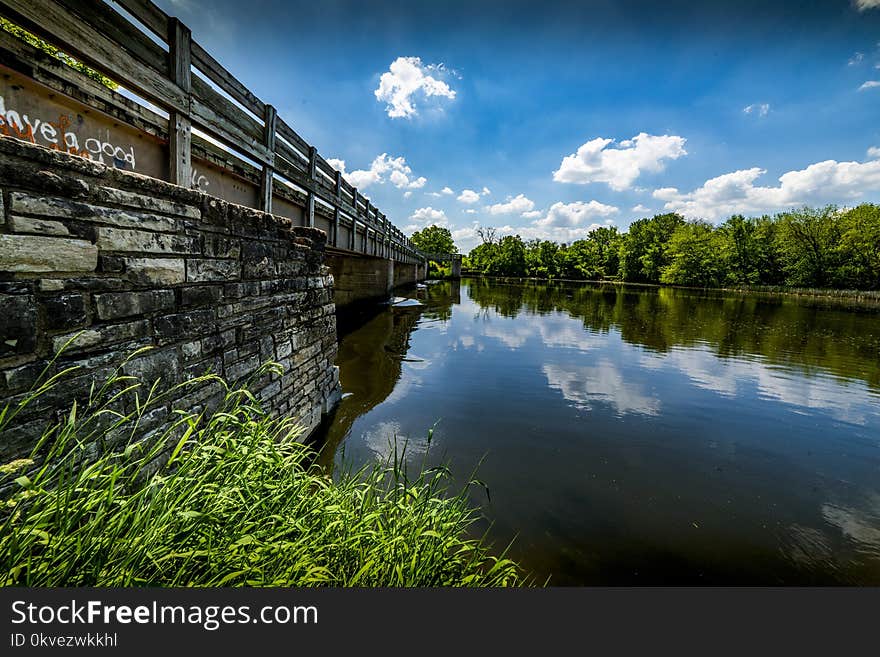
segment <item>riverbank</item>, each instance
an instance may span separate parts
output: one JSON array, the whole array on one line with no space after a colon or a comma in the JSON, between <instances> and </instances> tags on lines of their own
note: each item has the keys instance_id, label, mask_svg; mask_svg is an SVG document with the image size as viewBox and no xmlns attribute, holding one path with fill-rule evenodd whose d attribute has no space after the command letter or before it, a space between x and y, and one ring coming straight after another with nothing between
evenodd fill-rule
<instances>
[{"instance_id":1,"label":"riverbank","mask_svg":"<svg viewBox=\"0 0 880 657\"><path fill-rule=\"evenodd\" d=\"M631 282L612 279L581 279L491 276L463 270L462 277L493 280L503 282L528 282L582 284L595 284L665 289L699 290L709 292L723 292L742 293L838 300L844 300L862 302L868 305L880 307L880 290L835 289L831 288L800 288L780 286L744 286L700 287L669 285L650 283Z\"/></svg>"},{"instance_id":2,"label":"riverbank","mask_svg":"<svg viewBox=\"0 0 880 657\"><path fill-rule=\"evenodd\" d=\"M406 445L397 446L390 460L330 478L314 464L314 451L298 441L302 429L288 420L270 418L246 387L236 388L210 374L180 385L196 389L209 385L221 385L226 393L220 406L211 412L199 407L169 411L178 419L159 436L145 429L154 415L168 412L169 392L114 373L85 404L68 409L60 422L49 427L31 456L0 466L0 568L3 586L505 586L525 583L520 568L507 558L493 556L487 543L466 537L478 514L468 503L466 491L450 493L443 470L407 472L401 457ZM27 404L38 404L66 379L63 375L41 384L17 407L7 405L0 416L0 435L13 436L15 415ZM263 370L279 375L278 365L266 365Z\"/></svg>"}]
</instances>

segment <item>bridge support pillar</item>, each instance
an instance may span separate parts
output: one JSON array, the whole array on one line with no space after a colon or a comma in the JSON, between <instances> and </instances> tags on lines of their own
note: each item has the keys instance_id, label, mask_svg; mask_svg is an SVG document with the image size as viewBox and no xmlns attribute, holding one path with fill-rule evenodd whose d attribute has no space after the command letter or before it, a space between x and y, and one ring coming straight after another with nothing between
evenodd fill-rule
<instances>
[{"instance_id":1,"label":"bridge support pillar","mask_svg":"<svg viewBox=\"0 0 880 657\"><path fill-rule=\"evenodd\" d=\"M453 279L457 279L461 278L461 266L462 260L460 256L456 257L453 257L452 262L451 272L451 276Z\"/></svg>"}]
</instances>

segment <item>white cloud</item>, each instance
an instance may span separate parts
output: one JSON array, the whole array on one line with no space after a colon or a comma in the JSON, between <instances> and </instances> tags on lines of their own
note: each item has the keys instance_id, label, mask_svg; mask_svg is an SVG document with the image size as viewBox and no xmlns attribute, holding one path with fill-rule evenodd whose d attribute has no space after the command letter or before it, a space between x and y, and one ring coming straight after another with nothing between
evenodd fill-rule
<instances>
[{"instance_id":1,"label":"white cloud","mask_svg":"<svg viewBox=\"0 0 880 657\"><path fill-rule=\"evenodd\" d=\"M518 235L524 240L538 239L543 240L548 240L560 243L570 243L574 241L587 238L591 231L614 224L610 219L600 223L593 223L583 226L567 226L539 225L538 220L526 225L516 226L508 224L494 227L498 238L510 235ZM453 237L462 252L466 253L481 242L476 231L479 222L475 222L472 226L460 228L453 230Z\"/></svg>"},{"instance_id":2,"label":"white cloud","mask_svg":"<svg viewBox=\"0 0 880 657\"><path fill-rule=\"evenodd\" d=\"M880 159L880 147L869 147L867 150L867 154L868 158L873 159Z\"/></svg>"},{"instance_id":3,"label":"white cloud","mask_svg":"<svg viewBox=\"0 0 880 657\"><path fill-rule=\"evenodd\" d=\"M650 208L647 207L641 204L636 204L638 205L633 206L631 210L632 212L641 213L649 213L651 212Z\"/></svg>"},{"instance_id":4,"label":"white cloud","mask_svg":"<svg viewBox=\"0 0 880 657\"><path fill-rule=\"evenodd\" d=\"M434 77L428 73L446 70L442 65L423 65L419 57L399 57L390 64L389 71L382 74L378 88L373 92L379 102L385 102L387 115L392 118L409 118L418 114L413 97L417 94L427 97L445 97L451 100L456 97L456 92L445 82Z\"/></svg>"},{"instance_id":5,"label":"white cloud","mask_svg":"<svg viewBox=\"0 0 880 657\"><path fill-rule=\"evenodd\" d=\"M643 132L628 140L624 140L615 148L607 148L614 140L600 137L589 141L579 147L576 153L564 157L559 168L553 175L554 181L581 184L597 182L607 183L612 190L621 191L629 188L642 172L658 172L664 169L664 160L675 159L687 154L684 145L686 141L683 137L672 135L654 136Z\"/></svg>"},{"instance_id":6,"label":"white cloud","mask_svg":"<svg viewBox=\"0 0 880 657\"><path fill-rule=\"evenodd\" d=\"M390 157L386 153L382 153L373 160L369 169L365 170L356 170L346 173L344 160L334 159L329 159L328 163L340 171L348 182L359 189L363 189L374 184L383 184L387 179L399 189L418 189L423 187L428 180L424 177L412 178L412 170L406 163L405 158L401 156L396 158Z\"/></svg>"},{"instance_id":7,"label":"white cloud","mask_svg":"<svg viewBox=\"0 0 880 657\"><path fill-rule=\"evenodd\" d=\"M538 218L542 215L542 212L538 210L533 210L531 211L523 212L521 216L525 218L533 219Z\"/></svg>"},{"instance_id":8,"label":"white cloud","mask_svg":"<svg viewBox=\"0 0 880 657\"><path fill-rule=\"evenodd\" d=\"M441 191L441 193L446 195L450 195L454 194L454 192L450 187L446 186Z\"/></svg>"},{"instance_id":9,"label":"white cloud","mask_svg":"<svg viewBox=\"0 0 880 657\"><path fill-rule=\"evenodd\" d=\"M872 8L880 8L880 0L854 0L854 4L859 11L865 11Z\"/></svg>"},{"instance_id":10,"label":"white cloud","mask_svg":"<svg viewBox=\"0 0 880 657\"><path fill-rule=\"evenodd\" d=\"M553 204L548 211L547 216L533 223L538 227L577 227L592 219L599 218L605 218L618 212L619 208L592 200L586 203L580 201L566 204L559 202Z\"/></svg>"},{"instance_id":11,"label":"white cloud","mask_svg":"<svg viewBox=\"0 0 880 657\"><path fill-rule=\"evenodd\" d=\"M770 105L767 103L761 103L759 104L751 104L743 108L743 113L750 114L754 113L760 117L766 117L770 110Z\"/></svg>"},{"instance_id":12,"label":"white cloud","mask_svg":"<svg viewBox=\"0 0 880 657\"><path fill-rule=\"evenodd\" d=\"M664 208L668 211L678 212L688 217L720 220L737 213L752 214L772 211L800 205L859 199L865 192L880 191L880 160L876 151L871 150L868 155L874 158L863 163L829 160L812 164L801 170L790 171L779 177L779 186L771 187L755 186L755 180L767 172L757 167L728 173L708 180L700 187L688 193L682 193L675 188L662 188L654 191L653 196L666 202Z\"/></svg>"},{"instance_id":13,"label":"white cloud","mask_svg":"<svg viewBox=\"0 0 880 657\"><path fill-rule=\"evenodd\" d=\"M517 213L522 214L530 211L534 209L534 202L529 199L522 194L520 194L510 199L510 196L506 202L491 205L486 208L489 213L493 215Z\"/></svg>"},{"instance_id":14,"label":"white cloud","mask_svg":"<svg viewBox=\"0 0 880 657\"><path fill-rule=\"evenodd\" d=\"M457 198L457 200L463 203L470 204L476 203L480 197L479 193L473 190L468 189L464 189L461 193Z\"/></svg>"},{"instance_id":15,"label":"white cloud","mask_svg":"<svg viewBox=\"0 0 880 657\"><path fill-rule=\"evenodd\" d=\"M405 232L413 232L431 225L435 225L447 227L449 224L448 218L443 210L433 208L428 206L416 210L409 218L411 223L403 228Z\"/></svg>"},{"instance_id":16,"label":"white cloud","mask_svg":"<svg viewBox=\"0 0 880 657\"><path fill-rule=\"evenodd\" d=\"M410 197L412 195L412 191L406 191L403 195L403 196L405 199Z\"/></svg>"},{"instance_id":17,"label":"white cloud","mask_svg":"<svg viewBox=\"0 0 880 657\"><path fill-rule=\"evenodd\" d=\"M880 80L870 80L865 82L859 87L859 91L863 91L868 89L880 87Z\"/></svg>"},{"instance_id":18,"label":"white cloud","mask_svg":"<svg viewBox=\"0 0 880 657\"><path fill-rule=\"evenodd\" d=\"M856 52L848 61L848 66L853 66L857 65L863 61L864 57L864 53L860 52Z\"/></svg>"},{"instance_id":19,"label":"white cloud","mask_svg":"<svg viewBox=\"0 0 880 657\"><path fill-rule=\"evenodd\" d=\"M470 208L465 210L465 213L470 214L476 214L477 210L472 208Z\"/></svg>"},{"instance_id":20,"label":"white cloud","mask_svg":"<svg viewBox=\"0 0 880 657\"><path fill-rule=\"evenodd\" d=\"M481 195L490 195L491 193L491 191L485 186L482 188Z\"/></svg>"}]
</instances>

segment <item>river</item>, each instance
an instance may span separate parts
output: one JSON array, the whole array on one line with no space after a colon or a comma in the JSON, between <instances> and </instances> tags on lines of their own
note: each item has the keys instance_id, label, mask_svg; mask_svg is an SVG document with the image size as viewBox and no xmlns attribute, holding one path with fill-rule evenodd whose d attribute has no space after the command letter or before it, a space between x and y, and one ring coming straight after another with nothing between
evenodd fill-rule
<instances>
[{"instance_id":1,"label":"river","mask_svg":"<svg viewBox=\"0 0 880 657\"><path fill-rule=\"evenodd\" d=\"M423 305L386 307L351 329L341 326L338 360L344 398L323 429L324 463L331 468L356 467L390 456L392 441L406 442L408 463L448 464L462 486L474 470L490 491L472 485L470 496L486 517L473 531L486 532L498 550L512 542L510 553L541 582L559 585L715 584L746 585L880 584L880 309L785 297L646 287L463 279L436 283L408 295ZM434 427L427 458L428 431Z\"/></svg>"}]
</instances>

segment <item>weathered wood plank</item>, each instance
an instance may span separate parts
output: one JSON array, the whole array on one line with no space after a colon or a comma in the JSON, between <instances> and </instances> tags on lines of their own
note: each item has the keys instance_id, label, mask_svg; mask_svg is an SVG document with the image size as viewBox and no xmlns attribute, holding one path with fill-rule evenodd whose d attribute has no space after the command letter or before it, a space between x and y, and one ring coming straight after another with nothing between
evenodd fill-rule
<instances>
[{"instance_id":1,"label":"weathered wood plank","mask_svg":"<svg viewBox=\"0 0 880 657\"><path fill-rule=\"evenodd\" d=\"M211 104L194 95L192 99L192 111L191 115L195 123L199 128L226 143L231 147L262 164L271 162L270 154L260 142L260 138L243 132L240 127L228 121L225 116L217 113ZM193 86L207 85L195 78Z\"/></svg>"},{"instance_id":2,"label":"weathered wood plank","mask_svg":"<svg viewBox=\"0 0 880 657\"><path fill-rule=\"evenodd\" d=\"M0 0L0 7L17 23L108 76L149 99L169 109L184 112L188 111L187 94L163 74L158 74L153 67L134 58L107 36L96 31L54 0Z\"/></svg>"},{"instance_id":3,"label":"weathered wood plank","mask_svg":"<svg viewBox=\"0 0 880 657\"><path fill-rule=\"evenodd\" d=\"M148 65L162 76L168 69L168 52L153 41L136 26L108 5L100 2L95 3L78 0L54 0L60 5L77 16L95 31L108 37L114 42L127 51L136 59ZM168 44L167 34L161 38Z\"/></svg>"},{"instance_id":4,"label":"weathered wood plank","mask_svg":"<svg viewBox=\"0 0 880 657\"><path fill-rule=\"evenodd\" d=\"M285 122L279 118L277 129L279 135L284 139L291 143L295 148L300 150L306 158L310 145L301 137Z\"/></svg>"},{"instance_id":5,"label":"weathered wood plank","mask_svg":"<svg viewBox=\"0 0 880 657\"><path fill-rule=\"evenodd\" d=\"M173 110L169 118L169 173L170 181L180 186L190 187L192 178L191 157L191 145L192 127L188 112ZM191 85L191 31L177 19L173 17L168 23L168 41L170 48L168 64L170 77L184 92L189 92Z\"/></svg>"},{"instance_id":6,"label":"weathered wood plank","mask_svg":"<svg viewBox=\"0 0 880 657\"><path fill-rule=\"evenodd\" d=\"M274 160L275 140L276 135L275 126L277 113L275 109L272 105L266 105L264 116L264 138L263 143L267 150ZM273 167L264 164L261 177L261 210L271 213L272 209L273 182L274 172Z\"/></svg>"},{"instance_id":7,"label":"weathered wood plank","mask_svg":"<svg viewBox=\"0 0 880 657\"><path fill-rule=\"evenodd\" d=\"M106 114L111 117L158 138L167 139L167 119L146 108L135 101L113 91L57 59L0 29L0 64L53 90Z\"/></svg>"},{"instance_id":8,"label":"weathered wood plank","mask_svg":"<svg viewBox=\"0 0 880 657\"><path fill-rule=\"evenodd\" d=\"M155 34L163 40L167 38L168 28L168 15L153 3L148 0L112 0L117 4L142 23Z\"/></svg>"},{"instance_id":9,"label":"weathered wood plank","mask_svg":"<svg viewBox=\"0 0 880 657\"><path fill-rule=\"evenodd\" d=\"M193 42L193 61L198 69L239 103L257 116L264 116L266 105L251 92L201 46L197 42Z\"/></svg>"},{"instance_id":10,"label":"weathered wood plank","mask_svg":"<svg viewBox=\"0 0 880 657\"><path fill-rule=\"evenodd\" d=\"M192 84L193 106L197 100L200 105L209 109L214 121L229 130L240 134L245 144L251 147L259 147L258 151L264 150L262 146L263 128L263 122L256 120L223 96L197 75L192 77Z\"/></svg>"}]
</instances>

